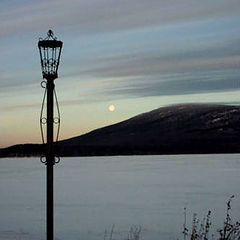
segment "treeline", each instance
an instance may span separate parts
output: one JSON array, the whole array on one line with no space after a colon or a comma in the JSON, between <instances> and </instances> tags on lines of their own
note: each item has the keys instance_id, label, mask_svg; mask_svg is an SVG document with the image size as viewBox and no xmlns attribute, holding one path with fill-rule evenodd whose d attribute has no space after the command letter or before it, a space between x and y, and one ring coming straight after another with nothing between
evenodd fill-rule
<instances>
[{"instance_id":1,"label":"treeline","mask_svg":"<svg viewBox=\"0 0 240 240\"><path fill-rule=\"evenodd\" d=\"M239 153L239 145L225 142L212 142L202 141L200 142L194 141L187 144L186 142L181 144L179 143L175 144L161 145L154 146L156 145L119 145L121 146L112 145L114 146L104 145L93 146L89 145L85 146L79 145L55 144L54 149L55 155L63 157L72 156L103 156L126 155L151 155L174 154L199 154L222 153ZM46 153L46 144L19 144L21 145L16 145L6 148L0 150L0 158L13 157L21 157L44 156Z\"/></svg>"}]
</instances>

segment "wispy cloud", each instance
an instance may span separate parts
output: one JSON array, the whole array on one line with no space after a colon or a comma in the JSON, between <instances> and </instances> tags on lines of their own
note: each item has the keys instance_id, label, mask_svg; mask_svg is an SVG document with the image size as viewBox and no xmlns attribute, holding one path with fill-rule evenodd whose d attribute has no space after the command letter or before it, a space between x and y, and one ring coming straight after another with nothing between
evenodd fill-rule
<instances>
[{"instance_id":1,"label":"wispy cloud","mask_svg":"<svg viewBox=\"0 0 240 240\"><path fill-rule=\"evenodd\" d=\"M92 57L92 59L88 59L83 64L75 66L75 70L72 70L71 76L88 75L95 78L113 78L137 76L146 76L159 74L169 72L173 73L177 72L203 70L212 70L234 68L238 68L239 56L238 52L240 37L239 39L226 41L224 43L220 41L213 43L216 45L206 44L206 46L200 48L192 46L185 49L184 50L181 44L174 46L171 51L165 51L166 47L160 42L159 45L152 49L141 49L136 52L136 50L131 51L131 47L127 48L130 53L115 53L115 55L109 56L100 56Z\"/></svg>"},{"instance_id":2,"label":"wispy cloud","mask_svg":"<svg viewBox=\"0 0 240 240\"><path fill-rule=\"evenodd\" d=\"M110 94L128 97L140 97L161 96L176 95L195 94L210 93L227 91L231 91L237 88L240 70L234 73L230 73L226 74L226 72L221 71L219 72L214 72L211 77L211 72L197 72L189 74L184 73L180 73L176 75L172 76L164 75L159 79L153 78L152 77L141 79L143 78L137 78L130 83L126 85L122 85L114 89L114 88L107 90L105 94Z\"/></svg>"},{"instance_id":3,"label":"wispy cloud","mask_svg":"<svg viewBox=\"0 0 240 240\"><path fill-rule=\"evenodd\" d=\"M240 56L233 57L209 58L203 59L195 58L187 59L189 58L183 59L172 59L168 61L162 57L157 58L159 59L153 58L138 59L131 61L127 61L124 63L114 65L110 65L104 68L95 69L91 69L81 72L85 74L90 74L97 75L103 77L111 77L115 76L119 77L134 76L147 76L170 72L184 72L188 71L192 72L202 70L200 69L209 70L214 70L226 68L236 68L237 64L240 60Z\"/></svg>"},{"instance_id":4,"label":"wispy cloud","mask_svg":"<svg viewBox=\"0 0 240 240\"><path fill-rule=\"evenodd\" d=\"M16 105L12 105L10 106L0 107L1 112L2 111L12 111L24 109L29 109L36 108L40 109L41 104L20 104Z\"/></svg>"},{"instance_id":5,"label":"wispy cloud","mask_svg":"<svg viewBox=\"0 0 240 240\"><path fill-rule=\"evenodd\" d=\"M47 28L51 25L57 28L66 26L79 25L83 32L110 31L123 30L157 24L166 24L174 22L199 20L209 18L213 18L217 16L224 16L232 14L239 15L240 5L239 0L206 0L198 1L176 0L165 1L161 0L124 0L120 1L106 0L93 0L89 1L85 0L78 1L74 0L65 1L61 0L55 0L51 1L34 1L30 4L24 6L19 4L18 8L4 12L2 11L0 15L1 24L0 29L2 35L21 33L28 31L34 31Z\"/></svg>"}]
</instances>

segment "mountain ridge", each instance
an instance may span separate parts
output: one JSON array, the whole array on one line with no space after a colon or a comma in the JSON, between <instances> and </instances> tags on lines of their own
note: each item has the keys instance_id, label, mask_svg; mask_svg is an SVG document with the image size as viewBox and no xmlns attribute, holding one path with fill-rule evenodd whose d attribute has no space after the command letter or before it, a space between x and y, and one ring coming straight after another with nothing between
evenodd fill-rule
<instances>
[{"instance_id":1,"label":"mountain ridge","mask_svg":"<svg viewBox=\"0 0 240 240\"><path fill-rule=\"evenodd\" d=\"M240 152L240 127L239 123L240 115L240 107L236 106L209 104L180 104L158 108L148 112L140 114L129 119L112 125L97 129L85 134L60 141L55 144L55 150L58 155L63 156L89 156L112 155L149 154L176 154L199 153L233 153ZM44 153L44 146L35 144L30 147L38 149L35 153L39 155ZM21 145L21 153L31 155L25 146ZM4 156L4 150L0 150L0 156ZM15 148L19 150L20 146L16 144ZM10 152L14 154L13 146Z\"/></svg>"}]
</instances>

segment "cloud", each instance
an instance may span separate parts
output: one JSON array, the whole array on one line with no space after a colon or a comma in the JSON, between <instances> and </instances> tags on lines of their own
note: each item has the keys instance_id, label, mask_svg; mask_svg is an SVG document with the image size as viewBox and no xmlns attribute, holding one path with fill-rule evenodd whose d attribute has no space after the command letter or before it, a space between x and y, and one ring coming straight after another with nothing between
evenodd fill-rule
<instances>
[{"instance_id":1,"label":"cloud","mask_svg":"<svg viewBox=\"0 0 240 240\"><path fill-rule=\"evenodd\" d=\"M81 87L93 87L91 93L88 93L89 96L94 95L102 96L103 99L110 96L115 99L122 98L131 98L151 96L181 95L188 94L199 93L197 94L214 92L229 91L238 88L240 71L238 69L240 58L238 51L238 44L240 39L234 39L229 41L213 43L214 44L196 48L189 48L183 50L175 48L173 52L163 54L156 49L152 51L141 51L134 54L131 53L106 57L101 60L105 64L96 64L99 59L92 63L89 61L86 65L88 69L79 71L75 77L87 76L89 79L93 78L98 80L88 82L81 84ZM92 101L86 96L85 100Z\"/></svg>"},{"instance_id":2,"label":"cloud","mask_svg":"<svg viewBox=\"0 0 240 240\"><path fill-rule=\"evenodd\" d=\"M109 66L105 68L93 69L86 71L81 72L84 74L92 74L97 75L101 77L110 77L115 76L119 77L134 76L144 76L157 75L162 73L173 72L182 72L191 71L189 72L200 71L201 69L208 70L216 70L226 68L236 68L237 64L240 60L240 55L235 57L229 57L201 59L195 58L197 59L172 60L168 62L162 58L158 59L142 59L138 61L134 62L130 62L125 64L113 66Z\"/></svg>"},{"instance_id":3,"label":"cloud","mask_svg":"<svg viewBox=\"0 0 240 240\"><path fill-rule=\"evenodd\" d=\"M240 39L239 39L224 43L219 42L214 46L209 46L202 48L192 48L185 50L180 50L176 47L174 52L167 53L161 52L161 46L160 46L152 51L145 51L136 53L133 55L133 53L116 56L103 58L102 60L105 64L104 66L96 67L88 67L90 68L79 72L79 73L89 75L89 76L110 78L115 77L128 77L157 75L165 73L184 72L192 72L201 70L205 71L210 70L218 70L232 68L238 68L238 64L240 60L238 53L239 43ZM96 64L89 62L88 66L96 66Z\"/></svg>"},{"instance_id":4,"label":"cloud","mask_svg":"<svg viewBox=\"0 0 240 240\"><path fill-rule=\"evenodd\" d=\"M29 109L36 108L40 109L41 105L42 104L20 104L18 105L12 105L10 106L0 107L1 112L2 111L12 111L24 109Z\"/></svg>"},{"instance_id":5,"label":"cloud","mask_svg":"<svg viewBox=\"0 0 240 240\"><path fill-rule=\"evenodd\" d=\"M165 1L161 0L123 0L119 1L111 0L68 0L54 0L50 1L33 1L27 5L22 4L0 13L0 27L2 36L12 36L31 31L45 30L52 26L59 28L69 28L77 25L78 32L72 31L69 40L76 45L66 47L66 56L71 50L77 52L73 57L69 55L69 63L65 65L65 69L70 69L62 72L61 76L66 79L71 75L75 80L70 80L67 91L72 92L71 88L78 81L80 86L84 89L90 89L88 94L95 94L96 98L91 98L85 94L84 99L68 99L64 104L72 104L82 102L93 102L115 96L117 99L120 95L127 96L153 96L191 93L196 91L201 92L219 91L231 89L237 78L230 73L228 69L237 69L240 58L238 54L239 48L239 35L227 35L226 25L223 32L226 36L221 39L219 34L208 39L208 34L215 34L213 25L210 29L203 29L208 24L203 25L190 33L183 30L182 23L191 23L191 29L195 29L195 23L199 25L199 20L205 21L222 17L238 16L240 5L239 0L204 0L200 1L174 0ZM39 77L40 71L23 71L10 73L1 76L1 93L10 88L16 88L24 84L26 86L32 84L32 75ZM209 73L222 71L223 68L228 72L223 74L224 80L216 74L204 80L197 72ZM121 46L121 31L130 29L140 29L139 35L131 35L131 31L125 31L126 40ZM166 30L157 27L171 24L178 26L171 29L171 36L166 36ZM96 37L88 46L89 34L101 33L101 44ZM79 56L83 51L87 49L83 59L80 64ZM83 48L80 44L83 36L87 43ZM183 72L191 73L191 77L186 80ZM96 81L79 80L83 77L96 79ZM156 32L152 31L152 25L157 25ZM167 77L168 73L177 74L173 77ZM19 56L21 56L21 47L17 46L19 50ZM177 35L173 35L175 30L179 31ZM78 40L73 40L75 33ZM112 44L116 40L112 48L108 46ZM136 44L139 48L132 49ZM32 69L29 63L28 69ZM88 33L82 35L78 33ZM164 76L168 78L166 82ZM140 40L141 44L137 45ZM14 56L13 52L10 57Z\"/></svg>"},{"instance_id":6,"label":"cloud","mask_svg":"<svg viewBox=\"0 0 240 240\"><path fill-rule=\"evenodd\" d=\"M233 90L237 88L239 77L239 71L234 74L225 75L227 74L221 71L220 73L216 72L211 76L211 72L201 72L188 74L180 73L171 77L167 75L162 77L162 79L151 78L141 79L136 79L127 85L118 86L115 90L114 88L107 90L105 94L110 94L128 97L141 97L160 96L175 95L196 94L220 92Z\"/></svg>"},{"instance_id":7,"label":"cloud","mask_svg":"<svg viewBox=\"0 0 240 240\"><path fill-rule=\"evenodd\" d=\"M42 1L44 2L35 1L24 6L20 5L14 9L3 12L3 10L0 15L1 24L0 29L2 35L16 34L48 28L53 25L55 28L64 27L69 27L75 25L79 26L82 32L95 33L95 32L123 30L153 25L162 25L170 23L178 23L181 21L191 21L230 15L233 14L238 15L240 8L240 2L237 0L205 0L199 1L177 0L171 0L167 1L161 0L123 0L119 1L109 0L83 0L79 1L75 0L54 0L52 1Z\"/></svg>"}]
</instances>

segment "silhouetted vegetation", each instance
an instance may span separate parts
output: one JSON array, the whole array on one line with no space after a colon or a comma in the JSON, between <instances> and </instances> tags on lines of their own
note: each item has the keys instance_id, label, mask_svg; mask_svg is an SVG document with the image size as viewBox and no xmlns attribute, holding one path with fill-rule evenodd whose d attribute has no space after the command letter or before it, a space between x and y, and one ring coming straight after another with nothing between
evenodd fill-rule
<instances>
[{"instance_id":1,"label":"silhouetted vegetation","mask_svg":"<svg viewBox=\"0 0 240 240\"><path fill-rule=\"evenodd\" d=\"M192 226L189 230L186 225L186 208L184 209L184 213L183 236L183 240L239 240L240 238L240 224L237 220L236 222L232 219L230 214L231 208L231 202L234 197L235 196L231 196L227 202L227 207L225 220L224 220L222 228L218 229L216 233L212 233L210 232L212 224L211 221L211 211L209 210L207 214L203 219L202 221L199 220L196 213L193 214Z\"/></svg>"},{"instance_id":2,"label":"silhouetted vegetation","mask_svg":"<svg viewBox=\"0 0 240 240\"><path fill-rule=\"evenodd\" d=\"M232 208L231 206L231 202L234 197L235 196L231 196L227 202L226 216L223 222L223 227L217 230L213 234L211 227L212 227L211 216L212 212L209 210L205 217L200 221L198 218L196 213L193 214L192 225L189 229L187 226L187 220L186 216L187 216L186 208L184 208L184 221L182 235L182 240L240 240L240 222L232 220L231 213ZM139 240L144 239L142 235L141 228L140 226L132 226L126 236L123 239L122 235L114 231L115 229L115 225L113 225L110 231L105 230L104 236L104 240ZM158 238L161 239L161 236Z\"/></svg>"},{"instance_id":3,"label":"silhouetted vegetation","mask_svg":"<svg viewBox=\"0 0 240 240\"><path fill-rule=\"evenodd\" d=\"M133 226L135 225L131 226L128 232L124 238L123 239L125 240L140 240L141 238L141 230L142 230L140 226ZM114 232L115 225L112 225L111 231L107 232L109 231L105 230L104 235L104 240L117 240L116 235L117 235L116 232ZM119 237L119 239L122 239L122 237L122 233Z\"/></svg>"}]
</instances>

